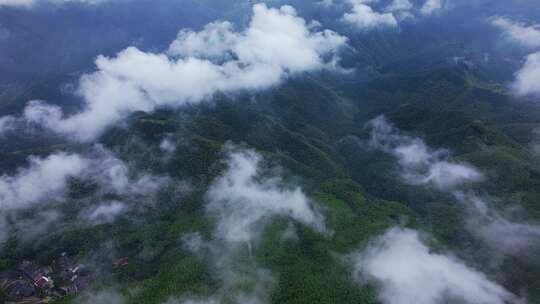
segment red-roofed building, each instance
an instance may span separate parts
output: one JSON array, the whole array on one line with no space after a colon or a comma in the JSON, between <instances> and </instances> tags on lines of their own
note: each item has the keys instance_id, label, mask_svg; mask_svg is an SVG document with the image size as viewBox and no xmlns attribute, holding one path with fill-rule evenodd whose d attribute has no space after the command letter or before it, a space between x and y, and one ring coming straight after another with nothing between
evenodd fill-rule
<instances>
[{"instance_id":1,"label":"red-roofed building","mask_svg":"<svg viewBox=\"0 0 540 304\"><path fill-rule=\"evenodd\" d=\"M113 266L115 269L118 268L125 267L129 265L129 257L123 257L114 262Z\"/></svg>"},{"instance_id":2,"label":"red-roofed building","mask_svg":"<svg viewBox=\"0 0 540 304\"><path fill-rule=\"evenodd\" d=\"M40 276L34 280L34 284L37 288L42 289L49 289L53 288L53 280L48 277L44 276Z\"/></svg>"}]
</instances>

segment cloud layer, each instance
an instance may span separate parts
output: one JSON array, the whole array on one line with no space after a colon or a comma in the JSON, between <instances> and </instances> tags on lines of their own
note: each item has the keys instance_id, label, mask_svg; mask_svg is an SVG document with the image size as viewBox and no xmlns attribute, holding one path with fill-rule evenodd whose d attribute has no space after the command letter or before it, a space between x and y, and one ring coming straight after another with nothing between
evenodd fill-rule
<instances>
[{"instance_id":1,"label":"cloud layer","mask_svg":"<svg viewBox=\"0 0 540 304\"><path fill-rule=\"evenodd\" d=\"M40 124L56 132L72 136L81 141L93 140L109 126L122 120L135 111L152 111L159 107L177 107L190 103L196 103L211 97L217 92L228 93L269 88L278 84L285 78L300 73L331 67L338 61L336 53L346 42L346 38L328 30L318 31L300 18L292 7L283 5L280 9L269 8L264 3L253 6L253 15L248 27L243 31L236 33L229 22L218 22L207 25L201 32L182 30L166 54L144 52L134 47L129 47L111 58L100 55L96 61L97 71L81 77L78 90L85 102L84 110L74 115L65 117L60 108L38 101L29 102L23 116L29 121Z\"/></svg>"},{"instance_id":2,"label":"cloud layer","mask_svg":"<svg viewBox=\"0 0 540 304\"><path fill-rule=\"evenodd\" d=\"M373 283L378 288L380 301L385 304L435 304L456 301L461 303L482 304L502 304L516 301L516 297L507 291L501 286L491 281L483 274L467 266L463 262L452 256L432 252L422 241L418 232L407 229L392 228L380 237L371 242L367 248L355 256L355 275L358 280Z\"/></svg>"}]
</instances>

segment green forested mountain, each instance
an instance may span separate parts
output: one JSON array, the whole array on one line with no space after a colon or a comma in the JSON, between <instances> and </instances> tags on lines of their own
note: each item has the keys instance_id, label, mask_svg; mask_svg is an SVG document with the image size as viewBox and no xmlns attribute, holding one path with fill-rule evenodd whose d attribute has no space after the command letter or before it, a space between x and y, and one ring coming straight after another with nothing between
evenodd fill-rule
<instances>
[{"instance_id":1,"label":"green forested mountain","mask_svg":"<svg viewBox=\"0 0 540 304\"><path fill-rule=\"evenodd\" d=\"M294 15L286 8L267 12L288 18L305 13L320 17L323 25L347 36L347 46L340 56L342 69L327 69L328 60L317 69L295 72L296 64L284 63L278 82L261 85L262 89L239 86L245 78L234 78L238 69L244 76L266 58L264 53L252 61L237 49L245 45L239 44L208 60L227 76L214 91L212 81L167 86L166 74L188 61L187 52L209 52L213 42L206 39L203 50L188 49L161 51L162 43L146 42L139 31L141 53L125 53L97 60L97 73L76 67L77 73L28 80L22 71L8 85L2 77L0 132L0 273L0 303L22 303L25 281L31 282L32 296L55 303L377 303L389 304L482 303L540 303L540 156L535 145L540 137L540 104L537 95L516 96L510 81L518 58L500 49L491 51L494 63L483 62L488 35L473 21L449 28L455 20L469 19L470 12L459 14L460 6L425 21L401 21L400 29L386 28L359 32L329 19L352 0L325 14L301 0ZM50 13L44 5L39 11L1 6L0 16L59 14L63 21L73 8L85 20L107 20L105 8L93 7L91 14L76 4ZM103 86L101 76L121 79L120 95L99 104ZM233 7L220 2L224 7L221 18L240 19L240 30L251 3ZM91 140L74 139L72 135L89 131L107 117L120 117ZM123 55L146 59L145 65L158 65L165 57L167 64L156 72L145 66L118 63ZM174 103L184 97L178 88L213 92L200 102L190 94L179 107ZM49 100L63 109L41 107L36 113L25 102L36 99ZM68 126L65 120L96 109L97 117L91 125L83 118ZM226 24L222 29L234 41L251 41L249 32L231 31ZM203 24L221 11L216 10L186 23ZM473 9L493 16L498 8L480 5ZM39 288L41 276L54 281L54 288ZM124 40L132 34L121 25L117 33ZM419 19L421 3L412 2L414 15ZM228 63L236 66L232 72L223 67ZM114 98L127 101L117 107ZM100 34L80 24L84 31ZM140 85L136 94L129 85ZM382 2L372 8L383 10ZM213 5L211 0L198 5ZM449 34L445 40L438 33Z\"/></svg>"}]
</instances>

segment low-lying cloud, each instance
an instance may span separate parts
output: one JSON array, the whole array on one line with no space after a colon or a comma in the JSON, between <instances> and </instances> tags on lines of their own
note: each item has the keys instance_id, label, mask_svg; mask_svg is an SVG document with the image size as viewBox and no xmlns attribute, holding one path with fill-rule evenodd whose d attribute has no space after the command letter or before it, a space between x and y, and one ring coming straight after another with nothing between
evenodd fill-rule
<instances>
[{"instance_id":1,"label":"low-lying cloud","mask_svg":"<svg viewBox=\"0 0 540 304\"><path fill-rule=\"evenodd\" d=\"M28 121L42 125L56 132L71 136L80 141L90 141L100 135L107 127L122 120L135 111L150 112L160 107L177 107L190 103L197 103L209 98L217 92L228 93L250 90L261 90L277 85L285 78L301 73L335 67L339 58L336 52L346 44L347 39L330 30L319 30L298 16L293 7L269 8L264 4L255 4L253 8L253 16L247 28L239 32L234 30L229 22L217 22L207 25L200 33L183 29L165 54L145 52L131 46L111 58L100 55L96 61L97 71L81 77L77 93L84 99L84 108L77 114L66 116L60 108L41 101L31 101L25 109L24 116Z\"/></svg>"},{"instance_id":2,"label":"low-lying cloud","mask_svg":"<svg viewBox=\"0 0 540 304\"><path fill-rule=\"evenodd\" d=\"M522 223L513 221L504 216L505 215L491 207L492 203L487 198L479 196L471 192L453 191L453 196L467 207L470 213L470 217L468 221L468 228L477 236L481 238L488 243L491 247L504 254L519 255L532 248L540 248L540 226L534 223Z\"/></svg>"},{"instance_id":3,"label":"low-lying cloud","mask_svg":"<svg viewBox=\"0 0 540 304\"><path fill-rule=\"evenodd\" d=\"M279 177L259 178L262 157L253 150L238 150L230 153L228 157L228 164L229 168L224 175L217 179L209 189L208 196L210 203L207 208L210 214L218 219L217 230L220 238L230 242L237 242L250 243L256 239L258 229L264 221L276 216L288 217L305 224L320 232L325 232L325 227L322 215L313 208L313 204L298 187L290 188L284 185Z\"/></svg>"},{"instance_id":4,"label":"low-lying cloud","mask_svg":"<svg viewBox=\"0 0 540 304\"><path fill-rule=\"evenodd\" d=\"M104 148L100 145L95 145L92 157L92 165L89 169L83 176L88 179L97 181L103 191L120 195L133 196L146 196L155 193L159 188L169 180L165 177L161 177L143 172L133 173L125 162L114 156L112 152Z\"/></svg>"},{"instance_id":5,"label":"low-lying cloud","mask_svg":"<svg viewBox=\"0 0 540 304\"><path fill-rule=\"evenodd\" d=\"M0 175L0 226L5 227L0 235L0 244L9 236L9 226L14 226L21 234L32 234L34 225L23 225L25 221L29 223L30 219L21 219L17 213L35 207L39 208L34 213L40 222L39 217L45 216L51 222L58 218L54 203L66 202L70 179L77 179L95 184L97 188L97 193L92 194L92 198L101 202L105 196L112 195L131 200L150 197L157 192L159 188L168 182L167 178L144 173L133 173L125 162L115 157L110 151L97 144L88 154L84 155L74 153L58 152L45 157L29 156L27 166L19 168L14 175ZM81 211L80 218L94 224L111 222L118 215L127 209L123 201L105 201L96 206ZM54 217L49 216L54 213Z\"/></svg>"},{"instance_id":6,"label":"low-lying cloud","mask_svg":"<svg viewBox=\"0 0 540 304\"><path fill-rule=\"evenodd\" d=\"M366 282L376 285L380 301L385 304L430 304L447 303L447 301L456 301L461 303L482 304L503 304L511 302L516 302L517 298L503 287L487 278L484 274L468 266L457 258L451 255L432 252L428 246L422 241L420 234L416 231L408 229L393 228L374 240L362 251L354 256L355 276L359 282Z\"/></svg>"},{"instance_id":7,"label":"low-lying cloud","mask_svg":"<svg viewBox=\"0 0 540 304\"><path fill-rule=\"evenodd\" d=\"M29 166L26 168L21 168L14 176L2 175L0 178L0 208L3 210L8 208L13 209L23 208L34 203L38 203L42 200L57 197L63 194L69 177L81 175L90 164L89 160L82 157L76 154L58 153L45 158L33 157L29 157Z\"/></svg>"},{"instance_id":8,"label":"low-lying cloud","mask_svg":"<svg viewBox=\"0 0 540 304\"><path fill-rule=\"evenodd\" d=\"M358 29L365 31L372 30L378 28L393 28L398 26L400 22L406 19L415 19L418 17L425 17L436 13L445 9L445 2L442 0L427 0L422 4L417 6L408 0L394 0L385 7L377 9L379 1L375 0L345 0L352 9L345 13L342 18L344 22L354 26ZM333 5L329 1L325 6L327 7Z\"/></svg>"},{"instance_id":9,"label":"low-lying cloud","mask_svg":"<svg viewBox=\"0 0 540 304\"><path fill-rule=\"evenodd\" d=\"M519 44L523 46L533 48L540 47L540 26L535 24L530 25L520 22L514 21L510 19L498 16L491 18L491 24L503 31L504 36L511 41Z\"/></svg>"},{"instance_id":10,"label":"low-lying cloud","mask_svg":"<svg viewBox=\"0 0 540 304\"><path fill-rule=\"evenodd\" d=\"M398 22L407 19L414 19L416 18L414 14L414 5L408 0L395 0L392 2L386 7L384 9L385 12L389 12L393 14L397 20Z\"/></svg>"},{"instance_id":11,"label":"low-lying cloud","mask_svg":"<svg viewBox=\"0 0 540 304\"><path fill-rule=\"evenodd\" d=\"M519 45L528 49L534 49L534 52L526 56L523 66L515 73L515 80L511 83L511 87L515 94L519 96L530 96L528 95L540 96L540 25L536 24L532 24L528 25L524 23L511 20L506 17L491 17L491 23L498 28L502 30L507 39Z\"/></svg>"},{"instance_id":12,"label":"low-lying cloud","mask_svg":"<svg viewBox=\"0 0 540 304\"><path fill-rule=\"evenodd\" d=\"M161 140L159 147L162 152L170 154L177 150L177 144L172 137L173 136L167 136Z\"/></svg>"},{"instance_id":13,"label":"low-lying cloud","mask_svg":"<svg viewBox=\"0 0 540 304\"><path fill-rule=\"evenodd\" d=\"M452 160L447 150L434 150L428 147L422 139L403 134L388 122L384 116L379 116L368 123L371 133L369 145L374 148L379 149L394 156L398 160L400 173L404 181L410 184L424 186L432 186L441 191L451 195L466 208L469 218L469 230L475 235L492 245L494 249L505 254L518 253L523 249L538 246L540 242L540 226L533 223L521 223L510 220L501 212L493 208L489 198L476 195L472 189L474 183L485 179L484 175L472 165Z\"/></svg>"},{"instance_id":14,"label":"low-lying cloud","mask_svg":"<svg viewBox=\"0 0 540 304\"><path fill-rule=\"evenodd\" d=\"M114 221L116 217L125 212L127 208L126 204L118 201L114 201L112 202L106 203L90 208L86 210L81 213L81 218L95 224L101 224L110 223Z\"/></svg>"},{"instance_id":15,"label":"low-lying cloud","mask_svg":"<svg viewBox=\"0 0 540 304\"><path fill-rule=\"evenodd\" d=\"M351 11L344 14L343 17L343 21L363 30L367 30L379 27L394 27L398 25L398 22L395 16L390 12L382 12L382 13L374 11L372 7L367 4L372 0L349 0L351 7Z\"/></svg>"},{"instance_id":16,"label":"low-lying cloud","mask_svg":"<svg viewBox=\"0 0 540 304\"><path fill-rule=\"evenodd\" d=\"M7 116L0 117L0 138L9 132L10 132L16 129L17 118L9 115Z\"/></svg>"},{"instance_id":17,"label":"low-lying cloud","mask_svg":"<svg viewBox=\"0 0 540 304\"><path fill-rule=\"evenodd\" d=\"M540 96L540 50L539 52L533 53L527 56L523 65L520 70L515 73L515 80L511 86L516 94L523 96L530 95L535 95Z\"/></svg>"},{"instance_id":18,"label":"low-lying cloud","mask_svg":"<svg viewBox=\"0 0 540 304\"><path fill-rule=\"evenodd\" d=\"M213 182L207 193L207 214L217 222L211 240L205 242L199 233L186 234L183 239L186 248L199 256L207 256L222 285L219 291L210 298L200 299L170 300L174 303L219 303L223 302L244 303L266 303L271 291L277 280L270 271L259 266L252 255L252 251L257 246L264 228L272 219L279 218L301 223L321 233L327 233L322 215L315 209L314 205L298 187L287 186L275 170L264 170L263 157L253 150L229 145L225 148L227 155L227 170Z\"/></svg>"},{"instance_id":19,"label":"low-lying cloud","mask_svg":"<svg viewBox=\"0 0 540 304\"><path fill-rule=\"evenodd\" d=\"M443 1L445 0L426 0L426 1L422 6L420 9L421 14L426 15L431 15L442 10L444 8L444 4Z\"/></svg>"},{"instance_id":20,"label":"low-lying cloud","mask_svg":"<svg viewBox=\"0 0 540 304\"><path fill-rule=\"evenodd\" d=\"M75 154L57 153L44 158L34 157L30 157L28 167L19 169L17 173L13 175L5 175L0 176L0 225L2 228L0 234L0 245L9 237L9 216L15 211L24 209L47 200L54 200L62 196L66 189L68 178L82 174L89 164L87 160Z\"/></svg>"},{"instance_id":21,"label":"low-lying cloud","mask_svg":"<svg viewBox=\"0 0 540 304\"><path fill-rule=\"evenodd\" d=\"M395 12L398 11L408 11L412 9L413 9L413 4L408 0L393 0L385 9L385 11Z\"/></svg>"},{"instance_id":22,"label":"low-lying cloud","mask_svg":"<svg viewBox=\"0 0 540 304\"><path fill-rule=\"evenodd\" d=\"M429 148L421 139L412 137L402 134L394 126L390 124L384 116L380 116L367 123L370 130L370 146L384 151L391 154L396 157L400 166L402 178L405 182L416 185L430 185L442 190L452 189L471 182L480 181L483 177L481 173L470 165L465 163L451 160L449 152L445 150L434 150Z\"/></svg>"}]
</instances>

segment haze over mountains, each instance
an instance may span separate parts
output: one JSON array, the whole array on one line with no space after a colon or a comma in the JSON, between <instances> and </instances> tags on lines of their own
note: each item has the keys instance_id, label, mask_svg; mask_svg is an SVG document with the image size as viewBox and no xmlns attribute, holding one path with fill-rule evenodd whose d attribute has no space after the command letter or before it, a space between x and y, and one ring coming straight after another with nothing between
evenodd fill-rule
<instances>
[{"instance_id":1,"label":"haze over mountains","mask_svg":"<svg viewBox=\"0 0 540 304\"><path fill-rule=\"evenodd\" d=\"M540 303L540 6L532 0L499 1L491 0L270 0L266 1L184 0L0 0L0 303L155 303L164 304L241 303L380 303L384 304L501 303Z\"/></svg>"}]
</instances>

